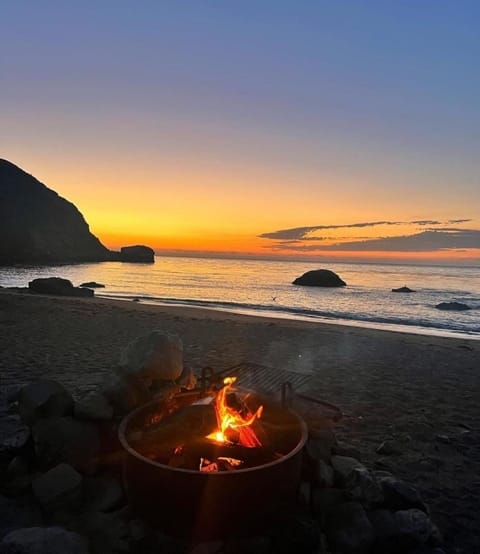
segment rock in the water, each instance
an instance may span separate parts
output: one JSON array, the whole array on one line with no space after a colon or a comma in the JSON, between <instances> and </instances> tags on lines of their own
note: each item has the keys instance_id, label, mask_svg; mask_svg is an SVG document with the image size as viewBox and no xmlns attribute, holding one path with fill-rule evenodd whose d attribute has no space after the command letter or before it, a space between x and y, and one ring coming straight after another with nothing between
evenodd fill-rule
<instances>
[{"instance_id":1,"label":"rock in the water","mask_svg":"<svg viewBox=\"0 0 480 554\"><path fill-rule=\"evenodd\" d=\"M297 285L324 287L342 287L347 285L337 274L332 271L324 269L312 270L305 273L300 277L295 279L292 284Z\"/></svg>"},{"instance_id":2,"label":"rock in the water","mask_svg":"<svg viewBox=\"0 0 480 554\"><path fill-rule=\"evenodd\" d=\"M361 504L356 502L349 502L338 506L331 511L327 516L325 530L328 540L330 548L333 552L338 552L344 554L365 554L369 552L374 540L374 534L372 526Z\"/></svg>"},{"instance_id":3,"label":"rock in the water","mask_svg":"<svg viewBox=\"0 0 480 554\"><path fill-rule=\"evenodd\" d=\"M93 297L94 293L93 290L86 288L74 287L70 280L57 277L50 277L48 278L38 278L29 282L28 287L33 292L41 294L64 296Z\"/></svg>"},{"instance_id":4,"label":"rock in the water","mask_svg":"<svg viewBox=\"0 0 480 554\"><path fill-rule=\"evenodd\" d=\"M118 480L110 476L100 476L98 477L86 477L83 482L83 504L85 511L94 512L107 512L116 508L121 502L124 496L122 488Z\"/></svg>"},{"instance_id":5,"label":"rock in the water","mask_svg":"<svg viewBox=\"0 0 480 554\"><path fill-rule=\"evenodd\" d=\"M0 495L0 539L12 531L19 528L40 525L43 523L41 511L35 500L32 496L27 496L15 498L10 498Z\"/></svg>"},{"instance_id":6,"label":"rock in the water","mask_svg":"<svg viewBox=\"0 0 480 554\"><path fill-rule=\"evenodd\" d=\"M411 293L416 292L416 291L406 286L402 286L402 287L392 289L392 292L401 293Z\"/></svg>"},{"instance_id":7,"label":"rock in the water","mask_svg":"<svg viewBox=\"0 0 480 554\"><path fill-rule=\"evenodd\" d=\"M436 305L435 308L445 311L466 311L471 309L471 307L463 303L457 302L443 302Z\"/></svg>"},{"instance_id":8,"label":"rock in the water","mask_svg":"<svg viewBox=\"0 0 480 554\"><path fill-rule=\"evenodd\" d=\"M100 447L100 438L96 425L90 422L77 420L70 417L59 417L61 418L40 419L33 428L33 438L37 460L41 467L51 467L62 462L68 463L80 472L88 474L94 472L98 466Z\"/></svg>"},{"instance_id":9,"label":"rock in the water","mask_svg":"<svg viewBox=\"0 0 480 554\"><path fill-rule=\"evenodd\" d=\"M149 247L142 245L136 245L134 246L130 246L122 247L120 251L120 260L123 262L146 263L154 263L154 258L155 254L153 249Z\"/></svg>"},{"instance_id":10,"label":"rock in the water","mask_svg":"<svg viewBox=\"0 0 480 554\"><path fill-rule=\"evenodd\" d=\"M355 467L348 474L344 480L343 484L349 498L370 506L382 503L384 499L384 494L381 486L373 474L365 468Z\"/></svg>"},{"instance_id":11,"label":"rock in the water","mask_svg":"<svg viewBox=\"0 0 480 554\"><path fill-rule=\"evenodd\" d=\"M404 547L407 548L424 545L432 534L434 527L429 517L423 511L416 509L396 511L395 516L396 520L399 526L399 540Z\"/></svg>"},{"instance_id":12,"label":"rock in the water","mask_svg":"<svg viewBox=\"0 0 480 554\"><path fill-rule=\"evenodd\" d=\"M412 485L403 481L399 480L392 476L390 477L379 478L385 497L385 505L392 510L407 510L411 508L416 508L428 514L428 510L418 490Z\"/></svg>"},{"instance_id":13,"label":"rock in the water","mask_svg":"<svg viewBox=\"0 0 480 554\"><path fill-rule=\"evenodd\" d=\"M154 380L176 380L181 376L183 369L183 347L181 339L176 335L157 330L153 330L148 334L139 337L131 342L122 353L119 361L120 371L124 375L136 378L144 382L146 386L150 386Z\"/></svg>"},{"instance_id":14,"label":"rock in the water","mask_svg":"<svg viewBox=\"0 0 480 554\"><path fill-rule=\"evenodd\" d=\"M366 470L365 466L358 461L357 459L349 457L341 456L332 456L331 461L337 479L340 485L343 486L347 479L349 475L354 469L358 468L364 470Z\"/></svg>"},{"instance_id":15,"label":"rock in the water","mask_svg":"<svg viewBox=\"0 0 480 554\"><path fill-rule=\"evenodd\" d=\"M112 406L102 393L96 391L92 391L85 396L76 403L75 402L74 415L77 419L95 420L108 420L112 418L114 411Z\"/></svg>"},{"instance_id":16,"label":"rock in the water","mask_svg":"<svg viewBox=\"0 0 480 554\"><path fill-rule=\"evenodd\" d=\"M80 287L93 288L105 288L105 285L94 281L89 281L91 282L86 282L79 285Z\"/></svg>"},{"instance_id":17,"label":"rock in the water","mask_svg":"<svg viewBox=\"0 0 480 554\"><path fill-rule=\"evenodd\" d=\"M72 397L68 391L60 384L54 381L46 380L41 380L25 386L20 390L18 400L18 409L21 419L28 425L32 426L37 421L42 418L46 418L63 416L72 414L74 402Z\"/></svg>"},{"instance_id":18,"label":"rock in the water","mask_svg":"<svg viewBox=\"0 0 480 554\"><path fill-rule=\"evenodd\" d=\"M60 527L32 527L26 528L18 529L6 535L0 544L0 554L89 554L88 549L88 543L86 539L76 533L68 531Z\"/></svg>"},{"instance_id":19,"label":"rock in the water","mask_svg":"<svg viewBox=\"0 0 480 554\"><path fill-rule=\"evenodd\" d=\"M42 506L51 511L68 508L78 502L81 493L82 477L74 468L67 464L62 463L32 481L32 488L35 496Z\"/></svg>"}]
</instances>

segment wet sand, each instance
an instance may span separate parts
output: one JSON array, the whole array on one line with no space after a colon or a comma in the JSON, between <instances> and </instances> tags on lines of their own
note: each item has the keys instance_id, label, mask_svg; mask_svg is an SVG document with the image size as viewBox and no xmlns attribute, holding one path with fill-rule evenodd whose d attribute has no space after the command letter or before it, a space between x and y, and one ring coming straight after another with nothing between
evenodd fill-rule
<instances>
[{"instance_id":1,"label":"wet sand","mask_svg":"<svg viewBox=\"0 0 480 554\"><path fill-rule=\"evenodd\" d=\"M355 446L368 466L387 470L417 486L430 506L433 518L444 533L449 553L480 553L478 518L480 511L480 341L425 336L310 322L260 318L194 308L149 306L138 303L98 299L80 299L39 296L0 290L0 387L4 395L11 387L41 378L57 379L76 396L94 388L112 371L125 344L140 334L157 328L176 333L184 340L185 363L196 371L208 365L219 371L245 361L310 375L308 393L340 406L345 415L336 430L338 437ZM393 439L400 447L400 454L378 455L376 449L385 439ZM2 408L0 415L3 421L8 417Z\"/></svg>"}]
</instances>

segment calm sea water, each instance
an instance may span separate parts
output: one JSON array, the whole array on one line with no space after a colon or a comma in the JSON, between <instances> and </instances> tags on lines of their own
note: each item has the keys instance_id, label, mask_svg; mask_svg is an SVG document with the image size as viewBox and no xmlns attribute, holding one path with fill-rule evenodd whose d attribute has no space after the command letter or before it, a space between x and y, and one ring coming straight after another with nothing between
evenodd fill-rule
<instances>
[{"instance_id":1,"label":"calm sea water","mask_svg":"<svg viewBox=\"0 0 480 554\"><path fill-rule=\"evenodd\" d=\"M423 333L459 336L480 339L480 268L400 265L293 262L274 261L164 257L156 257L156 264L129 264L112 262L50 267L0 268L0 286L27 286L29 280L37 277L58 276L69 278L75 285L92 280L105 284L106 288L97 290L96 295L129 300L140 298L142 302L195 306L267 316L301 319ZM291 282L306 271L325 267L338 273L347 283L348 287L328 289L292 286ZM436 309L435 304L452 301L463 302L473 309L463 312L447 312ZM415 294L395 294L390 290L405 285L416 290Z\"/></svg>"}]
</instances>

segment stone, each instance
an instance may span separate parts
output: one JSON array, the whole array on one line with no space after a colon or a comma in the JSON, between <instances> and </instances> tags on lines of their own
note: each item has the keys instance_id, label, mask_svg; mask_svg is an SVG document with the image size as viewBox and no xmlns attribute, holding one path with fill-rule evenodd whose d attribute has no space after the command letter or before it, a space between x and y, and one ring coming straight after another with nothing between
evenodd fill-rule
<instances>
[{"instance_id":1,"label":"stone","mask_svg":"<svg viewBox=\"0 0 480 554\"><path fill-rule=\"evenodd\" d=\"M406 286L402 286L402 287L392 289L392 292L401 293L412 293L416 292L416 291Z\"/></svg>"},{"instance_id":2,"label":"stone","mask_svg":"<svg viewBox=\"0 0 480 554\"><path fill-rule=\"evenodd\" d=\"M60 527L31 527L14 530L5 537L0 544L0 554L89 554L87 539L73 532L64 529Z\"/></svg>"},{"instance_id":3,"label":"stone","mask_svg":"<svg viewBox=\"0 0 480 554\"><path fill-rule=\"evenodd\" d=\"M292 284L305 286L328 287L342 287L347 285L337 274L332 271L324 269L312 270L305 273L300 277L295 279Z\"/></svg>"},{"instance_id":4,"label":"stone","mask_svg":"<svg viewBox=\"0 0 480 554\"><path fill-rule=\"evenodd\" d=\"M395 517L399 527L399 540L404 548L409 548L423 545L427 542L433 531L433 525L429 517L422 511L415 508L407 510L403 510L395 512Z\"/></svg>"},{"instance_id":5,"label":"stone","mask_svg":"<svg viewBox=\"0 0 480 554\"><path fill-rule=\"evenodd\" d=\"M89 281L91 282L85 282L79 285L80 287L93 288L105 288L105 285L94 281Z\"/></svg>"},{"instance_id":6,"label":"stone","mask_svg":"<svg viewBox=\"0 0 480 554\"><path fill-rule=\"evenodd\" d=\"M0 539L12 531L19 528L40 525L43 523L42 513L35 499L29 495L14 498L10 498L0 495Z\"/></svg>"},{"instance_id":7,"label":"stone","mask_svg":"<svg viewBox=\"0 0 480 554\"><path fill-rule=\"evenodd\" d=\"M58 417L72 414L74 403L72 396L62 385L54 381L48 380L41 380L25 386L20 390L18 400L18 407L19 415L26 425L33 426L39 419L43 418Z\"/></svg>"},{"instance_id":8,"label":"stone","mask_svg":"<svg viewBox=\"0 0 480 554\"><path fill-rule=\"evenodd\" d=\"M333 487L335 478L333 467L329 465L323 460L318 460L316 470L316 483L321 487Z\"/></svg>"},{"instance_id":9,"label":"stone","mask_svg":"<svg viewBox=\"0 0 480 554\"><path fill-rule=\"evenodd\" d=\"M394 513L385 509L377 509L368 513L368 517L373 529L375 537L375 551L382 552L387 552L393 554L399 551L401 546L398 542L398 538L400 534L400 527Z\"/></svg>"},{"instance_id":10,"label":"stone","mask_svg":"<svg viewBox=\"0 0 480 554\"><path fill-rule=\"evenodd\" d=\"M385 506L393 510L407 510L411 508L416 508L425 512L428 513L428 509L421 496L417 488L410 484L391 476L380 477L379 480L383 490L385 499Z\"/></svg>"},{"instance_id":11,"label":"stone","mask_svg":"<svg viewBox=\"0 0 480 554\"><path fill-rule=\"evenodd\" d=\"M107 400L114 409L114 414L120 416L125 415L137 407L148 402L151 398L149 391L145 385L141 380L121 375L110 375L104 382L101 388L101 393Z\"/></svg>"},{"instance_id":12,"label":"stone","mask_svg":"<svg viewBox=\"0 0 480 554\"><path fill-rule=\"evenodd\" d=\"M85 511L94 512L107 512L116 508L122 501L124 497L122 486L116 478L112 476L101 476L97 477L86 477L83 481L83 492L82 505Z\"/></svg>"},{"instance_id":13,"label":"stone","mask_svg":"<svg viewBox=\"0 0 480 554\"><path fill-rule=\"evenodd\" d=\"M374 540L374 532L371 524L361 504L356 502L347 502L336 507L326 516L325 531L331 551L346 554L365 554L369 552Z\"/></svg>"},{"instance_id":14,"label":"stone","mask_svg":"<svg viewBox=\"0 0 480 554\"><path fill-rule=\"evenodd\" d=\"M335 474L335 476L341 486L344 484L347 478L352 471L357 468L364 469L366 470L365 466L358 461L357 459L349 457L341 456L332 456L331 461Z\"/></svg>"},{"instance_id":15,"label":"stone","mask_svg":"<svg viewBox=\"0 0 480 554\"><path fill-rule=\"evenodd\" d=\"M399 455L403 452L400 447L396 441L390 440L385 440L377 447L376 452L380 455L384 456L395 455Z\"/></svg>"},{"instance_id":16,"label":"stone","mask_svg":"<svg viewBox=\"0 0 480 554\"><path fill-rule=\"evenodd\" d=\"M331 488L327 489L314 489L312 497L313 510L317 517L323 518L335 508L341 504L345 503L347 500L343 491L339 489Z\"/></svg>"},{"instance_id":17,"label":"stone","mask_svg":"<svg viewBox=\"0 0 480 554\"><path fill-rule=\"evenodd\" d=\"M37 422L32 430L36 457L40 467L48 468L63 462L68 463L79 472L89 474L94 472L98 466L100 449L100 437L97 427L91 422L77 420L71 417L57 417L59 418L42 419Z\"/></svg>"},{"instance_id":18,"label":"stone","mask_svg":"<svg viewBox=\"0 0 480 554\"><path fill-rule=\"evenodd\" d=\"M194 389L197 383L197 379L193 372L191 368L184 368L177 382L180 387L187 390L191 390Z\"/></svg>"},{"instance_id":19,"label":"stone","mask_svg":"<svg viewBox=\"0 0 480 554\"><path fill-rule=\"evenodd\" d=\"M333 448L336 443L336 439L334 433L329 429L325 429L323 430L314 430L310 432L306 445L306 452L309 458L314 461L321 460L328 462L330 462Z\"/></svg>"},{"instance_id":20,"label":"stone","mask_svg":"<svg viewBox=\"0 0 480 554\"><path fill-rule=\"evenodd\" d=\"M273 551L277 554L289 554L295 552L314 552L320 543L321 533L320 528L317 521L308 515L293 513L282 518L276 523L271 536Z\"/></svg>"},{"instance_id":21,"label":"stone","mask_svg":"<svg viewBox=\"0 0 480 554\"><path fill-rule=\"evenodd\" d=\"M471 307L463 303L457 302L443 302L436 305L435 308L440 310L447 311L466 311L471 309Z\"/></svg>"},{"instance_id":22,"label":"stone","mask_svg":"<svg viewBox=\"0 0 480 554\"><path fill-rule=\"evenodd\" d=\"M100 392L92 391L75 403L74 412L74 418L90 420L110 420L113 416L114 412L113 408L105 396Z\"/></svg>"},{"instance_id":23,"label":"stone","mask_svg":"<svg viewBox=\"0 0 480 554\"><path fill-rule=\"evenodd\" d=\"M149 247L142 245L135 245L133 246L129 246L121 247L120 254L120 261L124 262L137 263L154 263L155 259L155 253L153 249Z\"/></svg>"},{"instance_id":24,"label":"stone","mask_svg":"<svg viewBox=\"0 0 480 554\"><path fill-rule=\"evenodd\" d=\"M332 448L332 454L342 456L354 458L360 461L361 459L361 452L357 448L352 445L343 442L339 442Z\"/></svg>"},{"instance_id":25,"label":"stone","mask_svg":"<svg viewBox=\"0 0 480 554\"><path fill-rule=\"evenodd\" d=\"M29 428L21 424L15 424L11 432L11 434L4 438L0 446L0 452L4 458L9 458L17 454L22 454L27 450L30 443L31 433Z\"/></svg>"},{"instance_id":26,"label":"stone","mask_svg":"<svg viewBox=\"0 0 480 554\"><path fill-rule=\"evenodd\" d=\"M46 509L53 512L58 509L64 509L76 504L80 498L82 482L82 477L74 468L67 464L62 463L32 481L32 488L35 496L41 505Z\"/></svg>"},{"instance_id":27,"label":"stone","mask_svg":"<svg viewBox=\"0 0 480 554\"><path fill-rule=\"evenodd\" d=\"M33 280L28 283L28 287L31 292L49 295L64 296L87 297L94 297L94 291L88 288L74 287L70 280L57 277L49 277L47 278L38 278Z\"/></svg>"},{"instance_id":28,"label":"stone","mask_svg":"<svg viewBox=\"0 0 480 554\"><path fill-rule=\"evenodd\" d=\"M384 499L384 495L382 487L373 474L366 468L355 467L348 473L343 482L344 487L347 491L347 495L350 499L358 501L369 506L381 504Z\"/></svg>"},{"instance_id":29,"label":"stone","mask_svg":"<svg viewBox=\"0 0 480 554\"><path fill-rule=\"evenodd\" d=\"M176 335L171 334L158 330L154 330L147 334L139 337L134 340L125 348L120 357L119 367L122 374L142 381L148 388L154 380L175 380L179 378L183 371L183 347L181 339Z\"/></svg>"}]
</instances>

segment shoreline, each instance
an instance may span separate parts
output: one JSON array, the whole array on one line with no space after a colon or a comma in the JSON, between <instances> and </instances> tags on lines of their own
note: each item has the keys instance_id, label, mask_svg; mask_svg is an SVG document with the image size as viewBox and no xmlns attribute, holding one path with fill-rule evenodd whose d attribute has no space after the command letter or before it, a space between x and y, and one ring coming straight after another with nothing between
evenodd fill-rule
<instances>
[{"instance_id":1,"label":"shoreline","mask_svg":"<svg viewBox=\"0 0 480 554\"><path fill-rule=\"evenodd\" d=\"M10 416L1 402L13 387L43 378L59 381L77 398L112 376L121 351L129 341L156 328L180 335L184 346L184 365L197 372L208 365L217 372L244 362L300 374L307 384L300 391L338 406L345 415L335 428L338 438L356 447L367 466L388 471L419 488L446 540L447 552L468 553L480 549L476 518L480 510L480 405L478 401L480 386L480 341L471 339L431 336L334 324L236 314L202 308L151 305L100 298L77 298L34 295L0 289L0 421L5 424ZM384 440L394 440L400 447L398 454L380 455L375 451Z\"/></svg>"}]
</instances>

